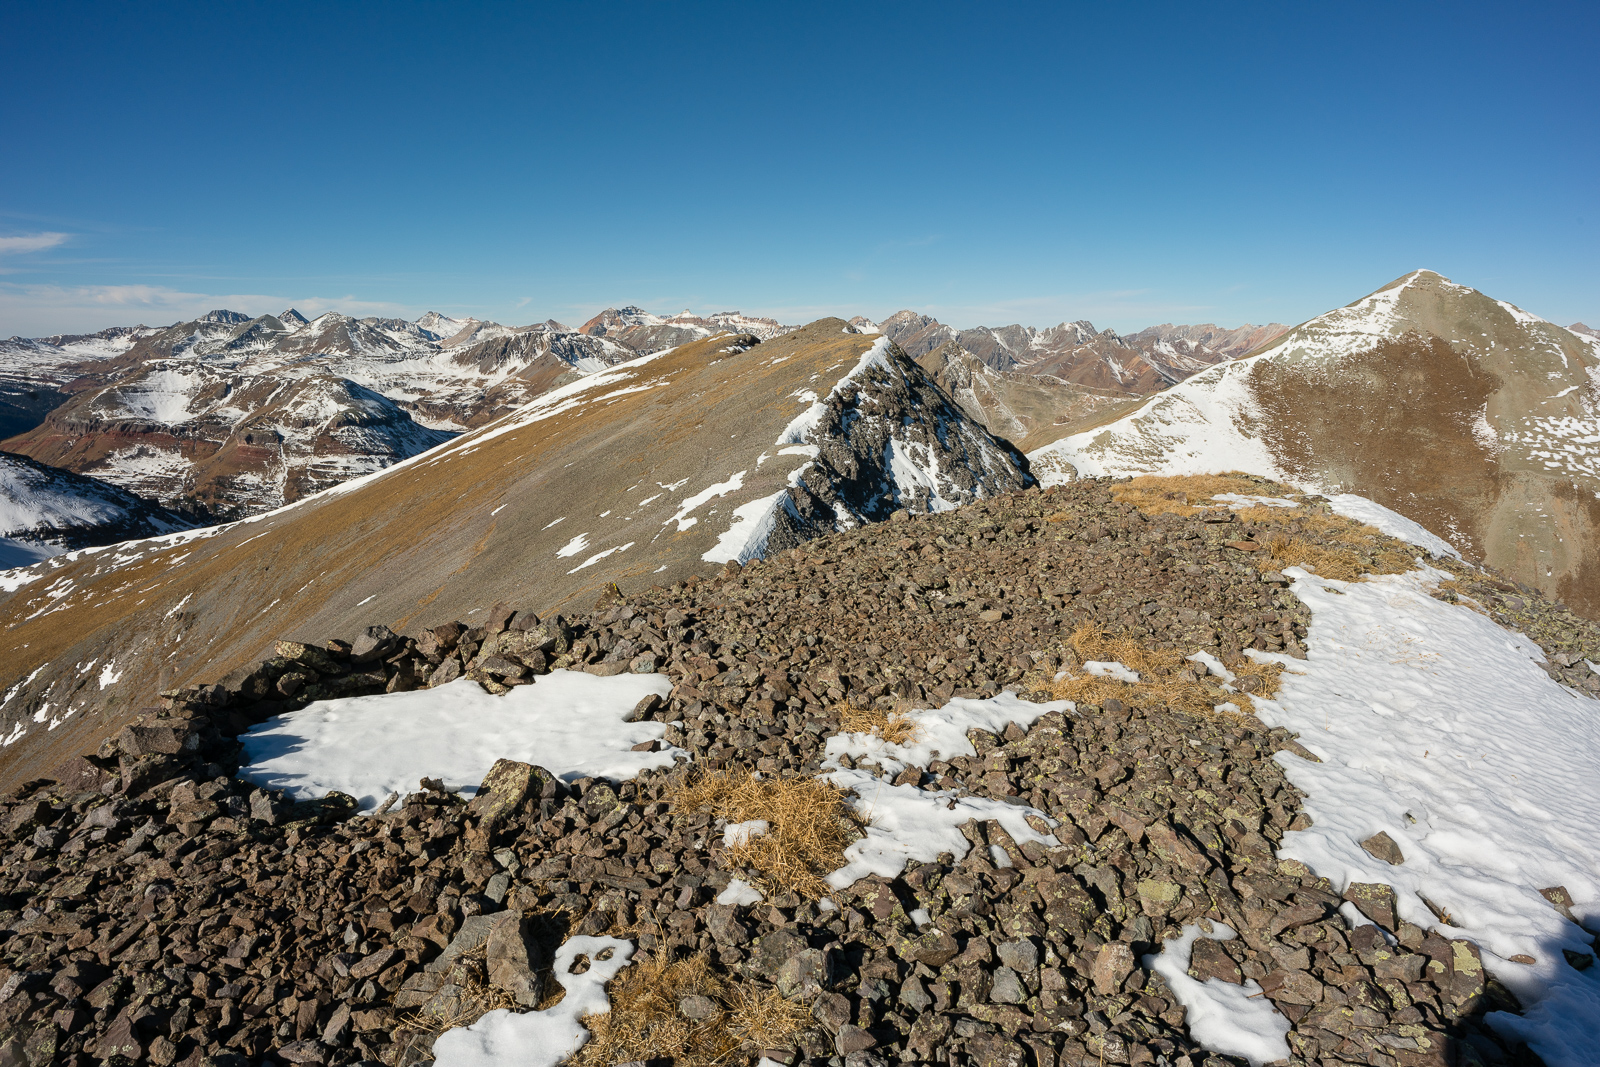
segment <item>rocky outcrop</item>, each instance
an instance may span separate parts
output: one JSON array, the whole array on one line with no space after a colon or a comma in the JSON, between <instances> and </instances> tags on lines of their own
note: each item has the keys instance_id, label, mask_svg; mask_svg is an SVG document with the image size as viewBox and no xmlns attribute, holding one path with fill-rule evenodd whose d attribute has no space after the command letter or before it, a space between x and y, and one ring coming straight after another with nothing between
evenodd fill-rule
<instances>
[{"instance_id":1,"label":"rocky outcrop","mask_svg":"<svg viewBox=\"0 0 1600 1067\"><path fill-rule=\"evenodd\" d=\"M1375 882L1340 891L1274 847L1308 819L1278 760L1305 756L1293 737L1248 718L1106 703L970 736L975 752L902 773L900 786L1010 802L1048 814L1058 845L1020 844L996 821L965 824L966 849L831 893L828 907L776 886L758 904L718 902L733 878L750 877L718 842L719 820L674 800L687 769L648 771L630 782L560 781L530 764L497 763L470 805L427 780L366 816L340 794L298 804L232 777L240 727L309 697L423 683L453 662L489 685L532 684L555 663L607 674L647 656L673 680L672 696L638 711L663 723L700 770L755 770L774 778L817 773L843 701L882 708L1013 689L1035 696L1065 661L1066 637L1082 624L1118 630L1152 646L1274 649L1300 637L1294 598L1243 561L1234 521L1147 515L1113 502L1106 485L1084 481L834 534L754 564L655 588L615 593L561 621L495 607L479 623L442 625L406 638L377 628L321 645L297 644L216 684L168 692L161 707L0 802L0 1050L16 1062L84 1064L117 1056L153 1063L427 1064L436 1033L498 1005L525 1011L550 980L553 951L572 934L621 934L646 958L698 960L727 999L778 995L802 1004L801 1022L771 1047L736 1039L726 1061L879 1067L896 1062L1081 1065L1222 1063L1195 1044L1175 992L1144 960L1188 922L1228 922L1240 937L1196 942L1188 973L1233 984L1252 979L1288 1022L1291 1052L1304 1064L1535 1062L1483 1025L1486 1012L1520 1010L1511 993L1487 975L1477 945L1396 920L1392 888ZM699 993L675 1002L694 1021L715 1017L722 1003ZM486 668L491 658L521 661L522 680ZM1353 929L1337 911L1348 904L1379 924ZM310 676L285 697L282 679Z\"/></svg>"}]
</instances>

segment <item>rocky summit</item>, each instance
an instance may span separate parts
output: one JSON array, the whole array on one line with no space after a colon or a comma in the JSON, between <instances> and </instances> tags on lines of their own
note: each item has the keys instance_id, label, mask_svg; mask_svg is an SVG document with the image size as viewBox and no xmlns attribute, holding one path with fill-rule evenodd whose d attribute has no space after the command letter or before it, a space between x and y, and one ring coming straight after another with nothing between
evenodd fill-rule
<instances>
[{"instance_id":1,"label":"rocky summit","mask_svg":"<svg viewBox=\"0 0 1600 1067\"><path fill-rule=\"evenodd\" d=\"M1311 615L1279 568L1294 565L1349 582L1417 567L1417 549L1332 514L1325 499L1242 477L1223 486L1081 480L824 534L740 565L600 591L592 608L535 614L513 601L402 635L380 625L317 643L281 641L269 658L166 694L110 736L5 796L0 909L0 1058L6 1064L326 1064L451 1062L478 1018L555 1017L580 999L584 972L616 974L575 1062L1098 1067L1103 1064L1238 1065L1251 1057L1206 1051L1207 1017L1184 1007L1198 982L1267 1012L1292 1064L1536 1064L1539 1057L1485 1022L1524 1010L1472 940L1408 920L1416 911L1381 879L1338 886L1277 850L1315 822L1288 774L1318 757L1293 735L1250 714L1313 642ZM431 774L373 806L343 793L298 798L252 783L242 734L313 701L471 684L504 696L552 685L558 672L666 676L671 693L642 699L627 717L657 736L638 746L677 758L619 781L501 759L466 801ZM1596 650L1535 590L1444 558L1438 595L1506 620L1537 619L1556 675ZM964 816L943 851L882 872L825 881L850 843L887 817L889 800ZM961 703L1014 710L919 765L907 716ZM1361 842L1382 869L1402 870L1401 845L1382 833ZM1294 504L1239 510L1213 498L1224 487ZM1176 967L1166 965L1184 928L1204 931ZM1561 968L1592 967L1593 957L1570 950ZM1549 888L1550 907L1571 909L1565 889ZM733 834L759 817L762 837Z\"/></svg>"}]
</instances>

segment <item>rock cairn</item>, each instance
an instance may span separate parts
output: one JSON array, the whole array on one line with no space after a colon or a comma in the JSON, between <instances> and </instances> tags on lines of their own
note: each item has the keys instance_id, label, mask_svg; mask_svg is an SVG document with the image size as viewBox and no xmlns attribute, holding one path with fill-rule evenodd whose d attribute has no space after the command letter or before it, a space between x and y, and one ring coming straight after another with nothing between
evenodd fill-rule
<instances>
[{"instance_id":1,"label":"rock cairn","mask_svg":"<svg viewBox=\"0 0 1600 1067\"><path fill-rule=\"evenodd\" d=\"M1483 970L1476 946L1398 921L1387 885L1336 887L1273 852L1284 831L1310 824L1273 753L1310 754L1249 716L1201 716L1110 701L972 738L978 755L945 760L899 781L1033 805L1057 820L1058 847L1020 846L996 823L966 825L971 851L857 883L824 906L777 887L754 906L715 902L732 877L714 817L670 802L688 766L623 782L559 781L537 767L502 761L469 805L432 782L364 817L347 796L297 803L239 780L237 735L251 724L318 698L400 690L469 676L495 692L560 668L668 673L674 693L639 706L704 768L748 767L775 776L816 773L840 705L900 707L1014 689L1037 695L1070 654L1067 634L1087 622L1160 648L1301 650L1308 616L1282 579L1235 546L1252 535L1224 511L1151 518L1113 501L1106 484L1088 481L829 536L751 566L633 595L610 589L587 616L545 619L497 605L482 622L449 624L406 638L377 626L350 642L279 643L276 656L214 684L177 691L114 739L4 799L0 916L0 1063L305 1064L425 1064L435 1034L490 1007L525 1009L550 1002L552 952L570 934L617 933L654 958L697 957L727 982L778 992L806 1006L810 1023L776 1048L743 1047L742 1058L859 1067L918 1062L987 1067L1234 1063L1195 1046L1172 990L1142 962L1185 923L1228 922L1240 938L1196 941L1191 975L1257 982L1290 1022L1295 1064L1536 1063L1482 1026L1482 1013L1518 1006ZM1378 925L1352 930L1336 910L1348 901ZM710 1011L704 996L683 998L684 1013Z\"/></svg>"}]
</instances>

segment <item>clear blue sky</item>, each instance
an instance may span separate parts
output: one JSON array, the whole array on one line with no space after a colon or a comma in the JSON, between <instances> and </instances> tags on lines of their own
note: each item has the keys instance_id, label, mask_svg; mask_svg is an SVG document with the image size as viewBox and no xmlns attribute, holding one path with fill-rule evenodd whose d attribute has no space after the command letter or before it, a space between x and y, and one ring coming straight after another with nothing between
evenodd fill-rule
<instances>
[{"instance_id":1,"label":"clear blue sky","mask_svg":"<svg viewBox=\"0 0 1600 1067\"><path fill-rule=\"evenodd\" d=\"M210 307L415 315L429 308L520 324L550 317L577 323L604 306L634 302L656 311L740 309L790 320L916 308L959 326L1084 318L1125 331L1160 321L1296 322L1353 299L1416 267L1427 267L1560 322L1600 321L1600 4L890 4L840 4L6 4L0 102L0 336L174 321Z\"/></svg>"}]
</instances>

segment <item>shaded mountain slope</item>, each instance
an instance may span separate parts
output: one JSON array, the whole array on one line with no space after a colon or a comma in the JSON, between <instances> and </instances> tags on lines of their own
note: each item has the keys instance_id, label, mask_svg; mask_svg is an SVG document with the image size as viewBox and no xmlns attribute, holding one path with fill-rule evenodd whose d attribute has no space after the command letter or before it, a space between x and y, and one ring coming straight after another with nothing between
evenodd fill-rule
<instances>
[{"instance_id":1,"label":"shaded mountain slope","mask_svg":"<svg viewBox=\"0 0 1600 1067\"><path fill-rule=\"evenodd\" d=\"M0 600L0 632L19 653L0 666L0 722L52 722L50 740L30 731L5 758L34 763L31 746L78 744L85 711L127 714L128 701L259 656L277 638L349 631L380 622L401 630L464 616L501 595L544 610L589 602L603 587L673 582L728 560L745 559L833 531L887 518L894 510L935 511L1030 483L1022 455L975 424L886 338L862 337L834 318L765 343L722 336L624 364L557 390L501 420L425 455L264 516L229 526L62 557L7 576L10 595Z\"/></svg>"},{"instance_id":2,"label":"shaded mountain slope","mask_svg":"<svg viewBox=\"0 0 1600 1067\"><path fill-rule=\"evenodd\" d=\"M0 452L0 569L73 549L104 545L194 528L195 521L108 483L42 464L23 456Z\"/></svg>"},{"instance_id":3,"label":"shaded mountain slope","mask_svg":"<svg viewBox=\"0 0 1600 1067\"><path fill-rule=\"evenodd\" d=\"M1148 401L1136 413L1033 452L1036 466L1047 479L1081 474L1184 473L1239 469L1334 491L1358 492L1419 521L1468 553L1594 617L1600 612L1600 340L1566 330L1429 271L1417 271L1364 298L1301 325L1246 359L1213 368Z\"/></svg>"}]
</instances>

